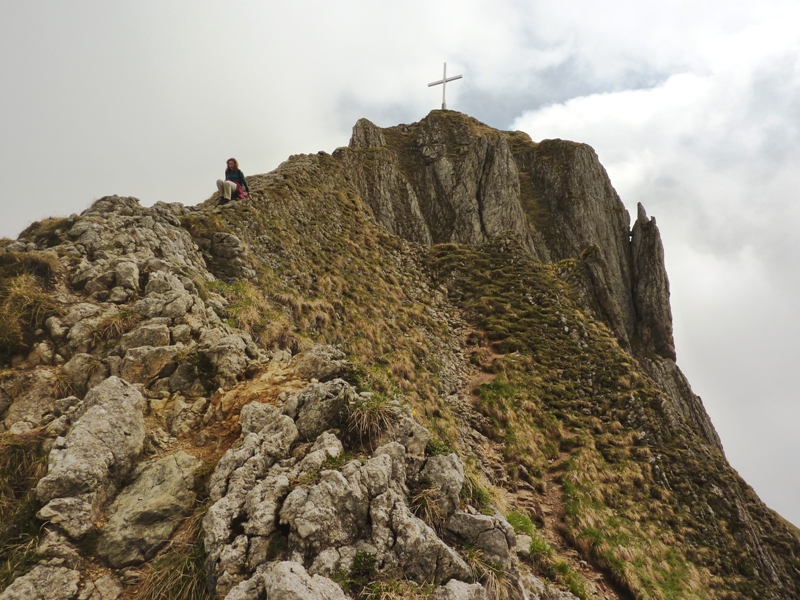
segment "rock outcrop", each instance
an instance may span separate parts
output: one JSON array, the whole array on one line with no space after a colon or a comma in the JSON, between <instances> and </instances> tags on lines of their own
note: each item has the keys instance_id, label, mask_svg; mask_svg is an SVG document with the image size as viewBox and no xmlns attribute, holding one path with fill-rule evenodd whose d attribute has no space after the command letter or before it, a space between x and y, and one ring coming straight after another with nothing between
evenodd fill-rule
<instances>
[{"instance_id":1,"label":"rock outcrop","mask_svg":"<svg viewBox=\"0 0 800 600\"><path fill-rule=\"evenodd\" d=\"M715 429L677 365L661 234L640 203L633 225L592 148L558 139L534 143L522 132L499 132L458 113L436 110L419 123L382 129L363 119L355 125L349 148L291 158L272 173L250 177L251 198L222 206L213 197L197 207L159 203L146 209L135 198L104 197L81 214L34 224L15 241L0 240L0 535L3 599L117 600L159 590L177 597L181 590L229 600L339 600L356 597L431 597L437 600L624 598L796 598L800 544L793 529L763 504L726 462Z\"/></svg>"}]
</instances>

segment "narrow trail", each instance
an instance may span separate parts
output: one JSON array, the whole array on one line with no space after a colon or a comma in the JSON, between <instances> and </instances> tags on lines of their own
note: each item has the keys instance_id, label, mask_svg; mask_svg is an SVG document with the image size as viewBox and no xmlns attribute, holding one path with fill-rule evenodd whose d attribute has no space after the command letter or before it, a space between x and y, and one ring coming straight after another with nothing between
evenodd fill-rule
<instances>
[{"instance_id":1,"label":"narrow trail","mask_svg":"<svg viewBox=\"0 0 800 600\"><path fill-rule=\"evenodd\" d=\"M568 541L562 487L558 479L563 470L558 467L569 458L570 454L562 452L551 464L551 468L544 473L544 494L538 491L526 483L518 481L516 486L510 486L506 488L511 509L522 510L541 523L538 530L560 559L564 560L585 579L590 596L601 600L634 600L631 596L617 586L607 574L585 561ZM488 344L481 351L481 366L472 365L464 395L470 410L474 413L475 400L478 396L480 387L496 380L497 374L488 370L494 361L503 357ZM487 468L492 471L505 470L501 445L481 436L482 440L482 458ZM473 421L482 418L478 414Z\"/></svg>"}]
</instances>

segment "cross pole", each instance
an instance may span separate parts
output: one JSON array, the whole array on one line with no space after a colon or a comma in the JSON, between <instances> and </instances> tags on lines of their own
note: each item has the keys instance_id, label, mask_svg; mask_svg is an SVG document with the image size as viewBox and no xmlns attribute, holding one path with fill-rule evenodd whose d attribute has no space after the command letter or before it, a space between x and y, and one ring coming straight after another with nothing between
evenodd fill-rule
<instances>
[{"instance_id":1,"label":"cross pole","mask_svg":"<svg viewBox=\"0 0 800 600\"><path fill-rule=\"evenodd\" d=\"M446 63L445 61L443 76L442 80L436 81L428 84L428 87L436 86L441 84L443 92L442 101L442 110L446 110L446 83L456 80L461 79L463 75L458 75L448 78L447 73Z\"/></svg>"}]
</instances>

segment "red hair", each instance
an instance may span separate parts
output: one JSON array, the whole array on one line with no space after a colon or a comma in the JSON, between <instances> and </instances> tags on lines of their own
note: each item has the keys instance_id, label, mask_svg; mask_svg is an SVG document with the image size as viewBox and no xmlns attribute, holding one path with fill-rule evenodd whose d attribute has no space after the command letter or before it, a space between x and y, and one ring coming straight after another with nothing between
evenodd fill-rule
<instances>
[{"instance_id":1,"label":"red hair","mask_svg":"<svg viewBox=\"0 0 800 600\"><path fill-rule=\"evenodd\" d=\"M226 164L232 161L234 162L234 168L238 170L239 168L238 161L234 158L229 158L226 162Z\"/></svg>"}]
</instances>

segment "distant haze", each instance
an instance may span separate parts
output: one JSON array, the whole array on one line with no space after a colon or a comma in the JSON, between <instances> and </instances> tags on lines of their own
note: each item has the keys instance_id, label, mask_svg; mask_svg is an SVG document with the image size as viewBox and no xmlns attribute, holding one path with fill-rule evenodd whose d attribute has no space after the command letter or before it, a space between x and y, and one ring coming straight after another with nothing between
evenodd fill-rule
<instances>
[{"instance_id":1,"label":"distant haze","mask_svg":"<svg viewBox=\"0 0 800 600\"><path fill-rule=\"evenodd\" d=\"M229 156L237 156L246 175L269 171L292 153L328 151L347 143L353 122L364 116L383 126L418 120L441 103L441 89L426 86L441 76L442 63L465 79L448 85L448 106L501 129L523 129L535 140L557 137L589 143L595 148L629 211L640 200L661 228L672 290L678 360L712 416L731 462L772 508L800 524L800 484L795 467L800 461L800 405L795 377L800 335L800 244L797 233L800 222L800 6L795 2L633 2L413 1L393 4L361 1L230 2L144 1L121 3L76 0L72 2L3 2L4 29L0 44L0 236L14 237L33 220L82 211L94 199L108 194L134 195L147 205L160 201L194 204L210 196Z\"/></svg>"}]
</instances>

